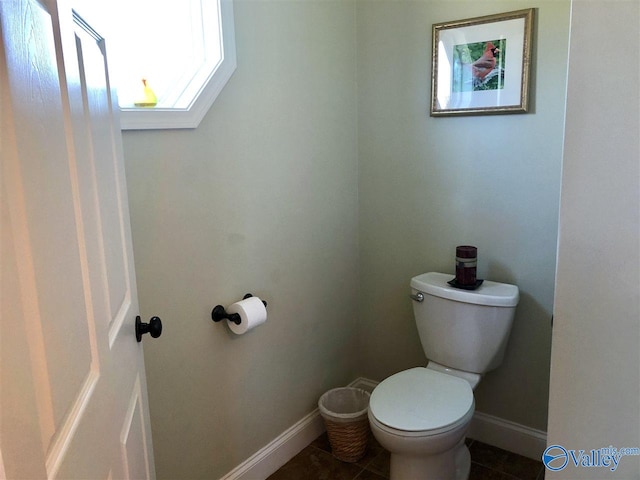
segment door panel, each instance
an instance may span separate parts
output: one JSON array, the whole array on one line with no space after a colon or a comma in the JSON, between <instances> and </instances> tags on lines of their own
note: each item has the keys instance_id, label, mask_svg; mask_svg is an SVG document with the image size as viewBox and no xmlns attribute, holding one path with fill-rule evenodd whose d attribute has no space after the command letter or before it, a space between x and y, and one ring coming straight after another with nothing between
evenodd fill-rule
<instances>
[{"instance_id":1,"label":"door panel","mask_svg":"<svg viewBox=\"0 0 640 480\"><path fill-rule=\"evenodd\" d=\"M96 190L97 198L92 211L86 209L85 216L94 217L98 222L97 226L102 242L97 247L99 255L99 260L105 272L102 293L107 299L105 320L109 326L109 338L112 345L131 307L131 273L128 268L132 261L128 254L127 234L126 230L129 220L122 217L125 212L121 182L124 178L123 166L118 157L119 149L117 143L121 131L114 131L112 101L104 55L104 41L79 17L75 15L75 37L80 65L83 67L80 77L81 90L86 106L86 113L90 126L90 147L93 157L93 184Z\"/></svg>"},{"instance_id":2,"label":"door panel","mask_svg":"<svg viewBox=\"0 0 640 480\"><path fill-rule=\"evenodd\" d=\"M31 362L24 319L31 315L33 308L29 308L24 304L21 286L18 280L18 250L14 243L15 229L11 220L8 205L8 193L3 184L0 200L2 226L0 233L1 264L0 269L2 292L1 310L2 328L0 336L0 353L1 357L0 370L0 415L2 460L6 478L11 478L8 473L19 472L23 478L45 478L45 463L43 446L42 429L38 417L38 410L36 387L35 383L30 381L32 375ZM9 150L7 144L3 142L3 168L5 165L4 156ZM3 133L7 132L8 122L2 122ZM4 62L0 62L0 68L4 67ZM6 104L3 96L2 107Z\"/></svg>"},{"instance_id":3,"label":"door panel","mask_svg":"<svg viewBox=\"0 0 640 480\"><path fill-rule=\"evenodd\" d=\"M19 71L26 65L30 66L29 71L20 71L20 81L10 82L12 94L21 101L15 117L15 139L17 150L24 153L13 170L18 185L23 186L16 193L22 200L15 207L15 215L21 219L14 224L22 239L20 246L24 292L33 308L33 314L26 320L30 344L31 360L40 379L38 391L44 445L48 445L57 429L61 428L68 406L78 395L90 371L91 353L87 343L88 331L85 317L87 312L81 270L72 190L68 166L60 87L58 80L52 26L49 14L37 5L17 3L16 7L23 7L17 12L28 35L23 43L12 42L6 45L8 72ZM73 349L62 348L68 341L78 347ZM56 281L63 272L68 279L64 282ZM50 377L60 378L56 383L50 383ZM55 323L46 319L57 318Z\"/></svg>"},{"instance_id":4,"label":"door panel","mask_svg":"<svg viewBox=\"0 0 640 480\"><path fill-rule=\"evenodd\" d=\"M0 2L2 110L2 328L0 367L2 418L0 444L2 466L8 478L155 478L141 345L136 342L133 328L138 309L119 122L113 104L105 58L105 41L72 10L68 1L4 0Z\"/></svg>"},{"instance_id":5,"label":"door panel","mask_svg":"<svg viewBox=\"0 0 640 480\"><path fill-rule=\"evenodd\" d=\"M121 431L121 450L123 471L125 479L149 478L148 465L136 460L140 458L147 458L148 454L145 450L147 444L145 426L143 404L144 405L139 378L137 379L130 397L129 407Z\"/></svg>"}]
</instances>

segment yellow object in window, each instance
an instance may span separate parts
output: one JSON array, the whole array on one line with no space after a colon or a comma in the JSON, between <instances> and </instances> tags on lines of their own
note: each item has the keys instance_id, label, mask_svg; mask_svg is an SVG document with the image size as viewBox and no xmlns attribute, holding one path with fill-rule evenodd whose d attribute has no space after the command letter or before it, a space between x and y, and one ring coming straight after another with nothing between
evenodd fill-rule
<instances>
[{"instance_id":1,"label":"yellow object in window","mask_svg":"<svg viewBox=\"0 0 640 480\"><path fill-rule=\"evenodd\" d=\"M137 107L155 107L157 104L157 98L154 92L148 84L147 79L142 79L143 87L142 96L137 100L133 103Z\"/></svg>"}]
</instances>

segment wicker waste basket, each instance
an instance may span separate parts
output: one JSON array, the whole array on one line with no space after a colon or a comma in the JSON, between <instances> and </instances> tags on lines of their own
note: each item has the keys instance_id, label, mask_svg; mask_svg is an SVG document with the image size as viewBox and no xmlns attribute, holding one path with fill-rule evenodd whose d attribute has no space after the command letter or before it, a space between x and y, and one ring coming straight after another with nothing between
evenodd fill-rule
<instances>
[{"instance_id":1,"label":"wicker waste basket","mask_svg":"<svg viewBox=\"0 0 640 480\"><path fill-rule=\"evenodd\" d=\"M350 387L331 389L321 396L318 403L319 409L325 424L333 455L340 460L352 463L361 459L365 454L370 431L367 413L369 402L370 394L364 390Z\"/></svg>"}]
</instances>

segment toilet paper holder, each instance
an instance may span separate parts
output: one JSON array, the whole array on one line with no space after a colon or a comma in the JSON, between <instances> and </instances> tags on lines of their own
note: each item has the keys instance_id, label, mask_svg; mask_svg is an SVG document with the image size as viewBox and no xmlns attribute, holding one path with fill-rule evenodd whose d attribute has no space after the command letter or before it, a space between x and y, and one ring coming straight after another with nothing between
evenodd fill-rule
<instances>
[{"instance_id":1,"label":"toilet paper holder","mask_svg":"<svg viewBox=\"0 0 640 480\"><path fill-rule=\"evenodd\" d=\"M241 316L237 313L228 314L225 309L222 305L218 305L213 308L211 315L213 321L218 322L224 319L226 319L238 325L242 324L241 323ZM243 296L243 300L254 296L250 293L248 293ZM265 307L267 306L267 301L261 300Z\"/></svg>"}]
</instances>

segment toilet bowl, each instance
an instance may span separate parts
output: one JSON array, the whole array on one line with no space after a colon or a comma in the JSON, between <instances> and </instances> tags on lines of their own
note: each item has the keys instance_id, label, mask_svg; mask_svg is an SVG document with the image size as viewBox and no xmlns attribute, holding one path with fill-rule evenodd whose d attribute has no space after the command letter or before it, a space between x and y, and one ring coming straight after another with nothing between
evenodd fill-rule
<instances>
[{"instance_id":1,"label":"toilet bowl","mask_svg":"<svg viewBox=\"0 0 640 480\"><path fill-rule=\"evenodd\" d=\"M416 367L391 376L377 386L371 396L368 415L373 435L384 448L391 452L391 479L449 479L464 480L469 476L470 454L463 440L474 412L474 398L470 384L465 380L424 367Z\"/></svg>"},{"instance_id":2,"label":"toilet bowl","mask_svg":"<svg viewBox=\"0 0 640 480\"><path fill-rule=\"evenodd\" d=\"M433 479L442 480L467 480L470 470L470 455L465 443L465 436L474 413L475 404L473 390L485 372L495 369L501 364L519 298L519 289L513 285L486 281L476 291L458 290L448 284L452 275L430 272L411 279L411 294L418 333L426 355L431 360L426 367L416 367L395 374L382 381L371 393L368 416L373 435L383 447L391 453L391 480Z\"/></svg>"}]
</instances>

